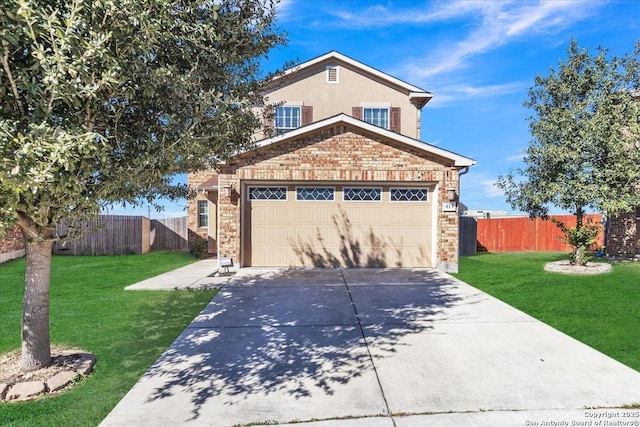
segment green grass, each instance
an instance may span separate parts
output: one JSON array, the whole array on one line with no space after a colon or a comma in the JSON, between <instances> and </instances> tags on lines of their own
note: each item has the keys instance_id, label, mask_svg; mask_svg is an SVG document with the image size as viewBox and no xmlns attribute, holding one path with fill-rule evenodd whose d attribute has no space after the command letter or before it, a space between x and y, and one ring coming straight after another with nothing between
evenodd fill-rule
<instances>
[{"instance_id":1,"label":"green grass","mask_svg":"<svg viewBox=\"0 0 640 427\"><path fill-rule=\"evenodd\" d=\"M543 271L544 263L567 258L567 254L549 253L489 253L470 257L461 257L457 277L592 347L640 372L640 263L614 263L612 272L593 276L566 275Z\"/></svg>"},{"instance_id":2,"label":"green grass","mask_svg":"<svg viewBox=\"0 0 640 427\"><path fill-rule=\"evenodd\" d=\"M52 265L50 308L52 344L61 344L81 347L97 356L97 364L91 376L68 391L57 396L24 403L0 403L0 426L96 426L197 314L215 296L215 291L123 291L125 286L187 264L194 260L188 254L173 252L153 252L143 255L85 257L81 256L55 256ZM24 258L0 265L0 353L18 349L20 345L20 331L24 275Z\"/></svg>"}]
</instances>

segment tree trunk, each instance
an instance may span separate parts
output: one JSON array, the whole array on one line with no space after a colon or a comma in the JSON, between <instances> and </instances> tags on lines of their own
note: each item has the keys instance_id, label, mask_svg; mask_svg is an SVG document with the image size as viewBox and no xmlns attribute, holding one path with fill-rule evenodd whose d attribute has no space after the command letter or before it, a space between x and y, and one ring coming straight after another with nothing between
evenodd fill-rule
<instances>
[{"instance_id":1,"label":"tree trunk","mask_svg":"<svg viewBox=\"0 0 640 427\"><path fill-rule=\"evenodd\" d=\"M23 371L28 372L47 366L51 363L50 340L49 307L50 275L53 240L35 240L27 242L26 249L26 259L25 288L23 306L22 335L22 352L21 367Z\"/></svg>"},{"instance_id":2,"label":"tree trunk","mask_svg":"<svg viewBox=\"0 0 640 427\"><path fill-rule=\"evenodd\" d=\"M586 250L587 248L582 237L574 243L574 249L573 253L572 258L575 263L579 265L586 265L587 261L586 256ZM575 228L577 232L582 229L583 225L584 211L583 206L576 206L576 226ZM580 233L578 234L582 236L584 234Z\"/></svg>"},{"instance_id":3,"label":"tree trunk","mask_svg":"<svg viewBox=\"0 0 640 427\"><path fill-rule=\"evenodd\" d=\"M582 228L583 224L584 211L582 206L577 206L575 216L576 214L576 229L578 229Z\"/></svg>"}]
</instances>

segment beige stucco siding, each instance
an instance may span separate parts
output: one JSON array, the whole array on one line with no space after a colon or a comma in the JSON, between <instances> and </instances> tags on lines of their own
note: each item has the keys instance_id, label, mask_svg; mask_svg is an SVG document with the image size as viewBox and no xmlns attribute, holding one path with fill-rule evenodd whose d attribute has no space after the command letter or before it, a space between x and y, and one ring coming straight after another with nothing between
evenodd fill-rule
<instances>
[{"instance_id":1,"label":"beige stucco siding","mask_svg":"<svg viewBox=\"0 0 640 427\"><path fill-rule=\"evenodd\" d=\"M401 134L414 138L419 139L419 110L409 100L408 92L389 86L372 75L365 75L343 64L332 62L328 62L285 78L283 85L266 94L269 104L287 102L291 105L301 104L313 107L313 122L318 121L342 113L352 115L352 107L374 107L378 106L399 107L401 112ZM327 83L326 66L338 66L338 83Z\"/></svg>"}]
</instances>

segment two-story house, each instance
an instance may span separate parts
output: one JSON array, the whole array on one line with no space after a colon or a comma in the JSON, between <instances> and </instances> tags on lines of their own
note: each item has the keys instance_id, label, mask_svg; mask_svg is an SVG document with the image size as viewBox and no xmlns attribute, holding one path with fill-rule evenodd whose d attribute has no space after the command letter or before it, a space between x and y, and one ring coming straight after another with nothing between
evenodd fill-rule
<instances>
[{"instance_id":1,"label":"two-story house","mask_svg":"<svg viewBox=\"0 0 640 427\"><path fill-rule=\"evenodd\" d=\"M266 96L270 104L279 105L273 112L256 111L272 129L271 136L263 135L253 150L239 154L214 170L188 175L189 186L198 189L198 196L189 203L190 242L206 238L210 253L232 258L235 268L245 266L433 267L446 271L458 271L458 218L459 175L475 163L472 159L420 141L420 113L432 97L430 93L339 53L333 51L294 67L274 80Z\"/></svg>"}]
</instances>

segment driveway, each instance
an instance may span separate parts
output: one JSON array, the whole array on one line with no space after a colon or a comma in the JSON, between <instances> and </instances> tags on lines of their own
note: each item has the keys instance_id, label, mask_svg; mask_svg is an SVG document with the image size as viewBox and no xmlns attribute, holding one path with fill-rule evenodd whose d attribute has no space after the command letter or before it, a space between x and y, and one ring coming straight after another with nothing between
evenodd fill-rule
<instances>
[{"instance_id":1,"label":"driveway","mask_svg":"<svg viewBox=\"0 0 640 427\"><path fill-rule=\"evenodd\" d=\"M606 356L449 275L428 269L243 269L226 281L220 292L104 420L101 426L226 426L267 423L309 422L314 427L336 426L505 425L523 426L565 421L569 425L598 419L640 421L640 411L609 409L640 403L640 374Z\"/></svg>"}]
</instances>

